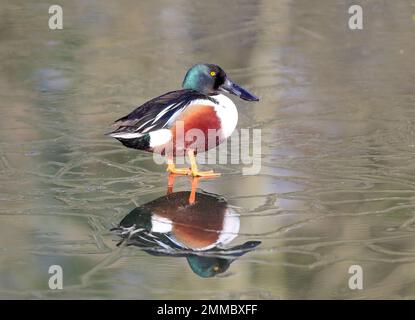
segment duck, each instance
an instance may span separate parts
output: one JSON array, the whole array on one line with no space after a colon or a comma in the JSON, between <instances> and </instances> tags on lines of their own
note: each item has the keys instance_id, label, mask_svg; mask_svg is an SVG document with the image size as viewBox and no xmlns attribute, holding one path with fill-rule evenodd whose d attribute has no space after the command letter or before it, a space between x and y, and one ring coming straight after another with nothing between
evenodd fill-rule
<instances>
[{"instance_id":1,"label":"duck","mask_svg":"<svg viewBox=\"0 0 415 320\"><path fill-rule=\"evenodd\" d=\"M190 205L189 200L192 196L190 191L179 191L170 193L135 208L120 221L119 226L111 230L117 232L121 239L118 245L134 246L151 255L158 256L185 257L192 271L199 276L205 278L213 277L225 272L236 259L253 250L262 242L258 241L247 241L241 244L232 246L231 243L239 236L240 222L240 217L222 196L205 192L195 192L196 201Z\"/></svg>"},{"instance_id":2,"label":"duck","mask_svg":"<svg viewBox=\"0 0 415 320\"><path fill-rule=\"evenodd\" d=\"M196 154L216 147L230 137L236 127L238 120L238 114L235 103L223 93L232 94L246 101L259 101L259 98L231 80L222 68L214 64L199 63L193 66L187 71L182 84L182 89L165 93L144 103L125 116L113 122L113 131L106 134L121 142L125 147L156 153L165 157L167 161L167 172L179 175L187 175L195 177L215 177L221 175L211 170L207 171L199 170L196 159ZM190 168L177 168L174 161L174 157L187 155L190 163ZM213 129L215 134L212 139L208 138Z\"/></svg>"}]
</instances>

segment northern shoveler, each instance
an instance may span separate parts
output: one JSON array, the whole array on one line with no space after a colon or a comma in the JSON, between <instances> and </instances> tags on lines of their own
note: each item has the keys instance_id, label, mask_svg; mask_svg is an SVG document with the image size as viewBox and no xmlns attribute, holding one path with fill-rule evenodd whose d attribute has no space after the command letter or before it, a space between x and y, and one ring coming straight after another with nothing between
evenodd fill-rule
<instances>
[{"instance_id":1,"label":"northern shoveler","mask_svg":"<svg viewBox=\"0 0 415 320\"><path fill-rule=\"evenodd\" d=\"M192 271L202 277L213 277L227 270L233 261L256 248L262 242L258 241L250 241L234 246L230 246L231 242L238 236L240 225L240 217L227 203L225 199L219 195L196 192L197 201L193 204L189 203L191 192L183 191L166 195L134 209L112 230L117 231L121 239L119 245L123 243L128 246L136 246L150 254L158 256L186 257Z\"/></svg>"},{"instance_id":2,"label":"northern shoveler","mask_svg":"<svg viewBox=\"0 0 415 320\"><path fill-rule=\"evenodd\" d=\"M122 117L114 123L115 130L107 135L117 139L127 147L142 150L159 153L167 157L167 171L171 173L205 177L218 176L212 171L199 172L195 158L197 152L204 151L217 146L231 135L237 125L238 115L235 104L227 97L219 92L231 93L245 100L258 102L258 98L230 80L222 68L213 64L196 64L187 72L182 85L183 89L166 93L145 103L126 116ZM191 167L187 169L177 169L173 161L174 156L186 154L189 158ZM196 136L201 133L204 139L188 139L189 136ZM211 130L216 130L216 135L213 142L208 139L212 137Z\"/></svg>"}]
</instances>

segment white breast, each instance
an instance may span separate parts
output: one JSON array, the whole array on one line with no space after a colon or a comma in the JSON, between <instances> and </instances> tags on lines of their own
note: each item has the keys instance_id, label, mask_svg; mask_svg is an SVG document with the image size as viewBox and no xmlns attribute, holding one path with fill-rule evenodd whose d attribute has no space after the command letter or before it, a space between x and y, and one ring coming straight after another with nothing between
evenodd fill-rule
<instances>
[{"instance_id":1,"label":"white breast","mask_svg":"<svg viewBox=\"0 0 415 320\"><path fill-rule=\"evenodd\" d=\"M233 101L223 94L219 94L211 97L218 101L218 104L214 104L215 110L221 122L221 125L224 136L227 138L231 135L236 127L238 120L238 114L237 109Z\"/></svg>"},{"instance_id":2,"label":"white breast","mask_svg":"<svg viewBox=\"0 0 415 320\"><path fill-rule=\"evenodd\" d=\"M188 106L195 105L208 105L213 107L221 123L223 138L226 139L231 135L236 127L238 120L238 114L237 109L233 101L224 95L218 94L210 97L214 99L218 102L216 103L207 99L198 99L191 102Z\"/></svg>"}]
</instances>

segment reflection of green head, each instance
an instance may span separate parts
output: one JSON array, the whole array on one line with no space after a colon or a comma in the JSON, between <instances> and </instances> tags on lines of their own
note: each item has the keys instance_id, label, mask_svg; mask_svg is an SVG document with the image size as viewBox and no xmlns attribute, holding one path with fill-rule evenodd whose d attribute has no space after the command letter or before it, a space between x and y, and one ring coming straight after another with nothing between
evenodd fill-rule
<instances>
[{"instance_id":1,"label":"reflection of green head","mask_svg":"<svg viewBox=\"0 0 415 320\"><path fill-rule=\"evenodd\" d=\"M213 257L206 257L194 255L187 256L187 260L193 272L202 277L206 278L215 276L226 271L234 260L234 259L221 258Z\"/></svg>"},{"instance_id":2,"label":"reflection of green head","mask_svg":"<svg viewBox=\"0 0 415 320\"><path fill-rule=\"evenodd\" d=\"M187 260L193 272L202 277L206 278L215 276L226 271L233 262L239 257L252 250L256 247L262 242L258 241L249 241L242 244L228 249L224 249L220 251L221 257L209 256L203 256L191 254L187 256Z\"/></svg>"}]
</instances>

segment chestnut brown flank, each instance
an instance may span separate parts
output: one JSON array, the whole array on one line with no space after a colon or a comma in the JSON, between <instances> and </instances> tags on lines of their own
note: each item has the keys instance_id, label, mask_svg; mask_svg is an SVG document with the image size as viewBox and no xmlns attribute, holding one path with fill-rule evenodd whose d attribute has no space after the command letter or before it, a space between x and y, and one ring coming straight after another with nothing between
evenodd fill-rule
<instances>
[{"instance_id":1,"label":"chestnut brown flank","mask_svg":"<svg viewBox=\"0 0 415 320\"><path fill-rule=\"evenodd\" d=\"M205 152L208 148L208 130L211 129L219 130L221 127L221 123L213 107L208 105L192 105L191 107L184 111L176 121L174 125L171 129L173 136L173 144L176 145L176 140L181 139L185 144L185 148L192 144L192 141L185 141L184 137L181 134L181 130L177 130L177 122L181 121L184 129L183 131L185 136L188 131L192 129L199 129L204 133L205 137ZM216 141L216 145L218 145L220 141Z\"/></svg>"}]
</instances>

